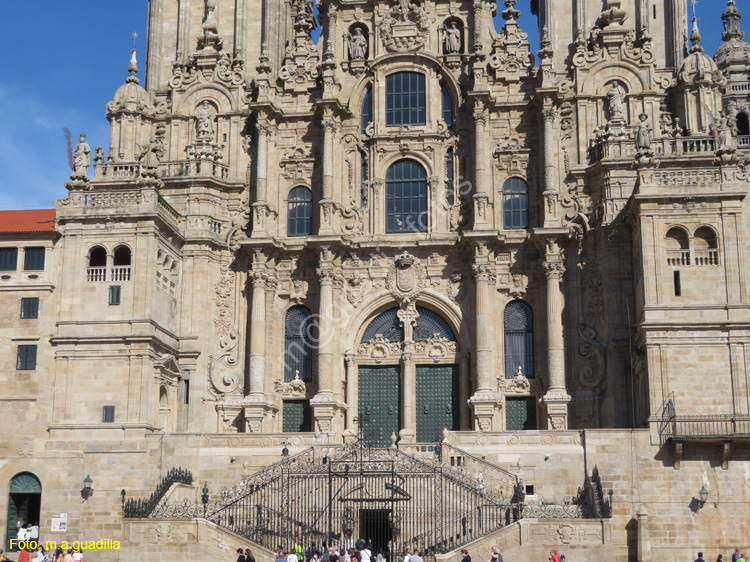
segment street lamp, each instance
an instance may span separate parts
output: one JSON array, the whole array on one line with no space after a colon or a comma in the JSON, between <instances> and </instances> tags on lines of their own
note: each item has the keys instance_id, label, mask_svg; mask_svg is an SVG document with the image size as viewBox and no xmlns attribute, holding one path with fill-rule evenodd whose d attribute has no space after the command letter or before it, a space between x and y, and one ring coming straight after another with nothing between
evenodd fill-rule
<instances>
[{"instance_id":1,"label":"street lamp","mask_svg":"<svg viewBox=\"0 0 750 562\"><path fill-rule=\"evenodd\" d=\"M204 482L204 486L202 490L202 494L201 498L203 506L204 517L204 519L206 514L207 506L209 499L209 491L207 487L207 482Z\"/></svg>"},{"instance_id":2,"label":"street lamp","mask_svg":"<svg viewBox=\"0 0 750 562\"><path fill-rule=\"evenodd\" d=\"M699 506L700 508L704 507L709 495L709 491L703 485L699 493Z\"/></svg>"},{"instance_id":3,"label":"street lamp","mask_svg":"<svg viewBox=\"0 0 750 562\"><path fill-rule=\"evenodd\" d=\"M89 474L83 481L83 487L81 491L81 495L84 501L86 501L92 496L94 491L93 486L93 481Z\"/></svg>"}]
</instances>

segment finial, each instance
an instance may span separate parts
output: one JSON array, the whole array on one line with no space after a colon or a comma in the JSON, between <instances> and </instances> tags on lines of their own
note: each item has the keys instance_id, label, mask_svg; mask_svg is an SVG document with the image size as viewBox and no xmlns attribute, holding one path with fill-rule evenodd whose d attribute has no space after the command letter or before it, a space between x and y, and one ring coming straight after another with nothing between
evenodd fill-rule
<instances>
[{"instance_id":1,"label":"finial","mask_svg":"<svg viewBox=\"0 0 750 562\"><path fill-rule=\"evenodd\" d=\"M139 80L136 76L138 72L137 60L136 53L137 55L136 42L139 33L135 32L132 34L133 40L133 47L131 51L131 58L128 70L130 75L126 81L129 83L133 83L138 84Z\"/></svg>"},{"instance_id":2,"label":"finial","mask_svg":"<svg viewBox=\"0 0 750 562\"><path fill-rule=\"evenodd\" d=\"M698 19L696 15L696 7L699 0L691 0L691 5L693 6L692 33L690 38L693 45L690 50L690 53L703 52L703 48L700 44L702 37L699 31L698 24Z\"/></svg>"},{"instance_id":3,"label":"finial","mask_svg":"<svg viewBox=\"0 0 750 562\"><path fill-rule=\"evenodd\" d=\"M727 7L723 13L722 18L724 25L724 32L721 39L725 42L735 39L742 40L746 34L741 29L741 23L742 15L734 0L728 0Z\"/></svg>"}]
</instances>

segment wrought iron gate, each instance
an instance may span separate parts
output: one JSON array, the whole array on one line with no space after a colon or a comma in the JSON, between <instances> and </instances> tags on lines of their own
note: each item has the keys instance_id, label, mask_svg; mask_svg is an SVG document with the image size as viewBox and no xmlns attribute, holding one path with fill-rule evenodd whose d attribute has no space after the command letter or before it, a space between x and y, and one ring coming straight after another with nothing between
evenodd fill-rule
<instances>
[{"instance_id":1,"label":"wrought iron gate","mask_svg":"<svg viewBox=\"0 0 750 562\"><path fill-rule=\"evenodd\" d=\"M372 539L375 554L380 550L387 556L401 553L405 548L418 549L430 558L435 554L453 550L503 526L516 519L518 509L510 504L512 490L490 484L480 476L463 473L441 463L418 459L393 449L373 449L360 440L329 457L315 458L312 451L277 463L214 504L208 506L206 515L208 519L270 549L274 549L279 545L289 549L296 539L302 545L327 543L347 548L354 545L358 538Z\"/></svg>"}]
</instances>

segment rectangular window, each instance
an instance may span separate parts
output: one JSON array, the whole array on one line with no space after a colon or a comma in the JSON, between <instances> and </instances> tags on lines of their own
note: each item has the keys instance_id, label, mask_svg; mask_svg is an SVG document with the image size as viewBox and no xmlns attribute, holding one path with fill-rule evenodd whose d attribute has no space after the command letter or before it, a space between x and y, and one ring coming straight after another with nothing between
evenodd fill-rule
<instances>
[{"instance_id":1,"label":"rectangular window","mask_svg":"<svg viewBox=\"0 0 750 562\"><path fill-rule=\"evenodd\" d=\"M309 400L300 400L298 401L283 401L283 432L312 432L312 411Z\"/></svg>"},{"instance_id":2,"label":"rectangular window","mask_svg":"<svg viewBox=\"0 0 750 562\"><path fill-rule=\"evenodd\" d=\"M187 405L189 404L190 396L190 381L188 380L184 380L183 383L183 402L186 406Z\"/></svg>"},{"instance_id":3,"label":"rectangular window","mask_svg":"<svg viewBox=\"0 0 750 562\"><path fill-rule=\"evenodd\" d=\"M37 345L19 345L17 355L17 370L36 370L37 352Z\"/></svg>"},{"instance_id":4,"label":"rectangular window","mask_svg":"<svg viewBox=\"0 0 750 562\"><path fill-rule=\"evenodd\" d=\"M103 406L103 423L114 423L115 419L115 406Z\"/></svg>"},{"instance_id":5,"label":"rectangular window","mask_svg":"<svg viewBox=\"0 0 750 562\"><path fill-rule=\"evenodd\" d=\"M109 287L109 306L119 306L121 303L121 286L117 285L113 285Z\"/></svg>"},{"instance_id":6,"label":"rectangular window","mask_svg":"<svg viewBox=\"0 0 750 562\"><path fill-rule=\"evenodd\" d=\"M681 286L680 271L677 270L673 272L674 286L674 294L677 298L681 296Z\"/></svg>"},{"instance_id":7,"label":"rectangular window","mask_svg":"<svg viewBox=\"0 0 750 562\"><path fill-rule=\"evenodd\" d=\"M24 271L43 271L45 263L45 248L41 247L25 248Z\"/></svg>"},{"instance_id":8,"label":"rectangular window","mask_svg":"<svg viewBox=\"0 0 750 562\"><path fill-rule=\"evenodd\" d=\"M16 248L0 248L0 271L16 271L17 267L18 249Z\"/></svg>"},{"instance_id":9,"label":"rectangular window","mask_svg":"<svg viewBox=\"0 0 750 562\"><path fill-rule=\"evenodd\" d=\"M386 125L391 128L405 125L422 126L426 124L426 108L425 75L417 72L397 72L386 77Z\"/></svg>"},{"instance_id":10,"label":"rectangular window","mask_svg":"<svg viewBox=\"0 0 750 562\"><path fill-rule=\"evenodd\" d=\"M21 308L20 319L34 319L38 318L39 302L39 297L30 297L28 298L21 298Z\"/></svg>"}]
</instances>

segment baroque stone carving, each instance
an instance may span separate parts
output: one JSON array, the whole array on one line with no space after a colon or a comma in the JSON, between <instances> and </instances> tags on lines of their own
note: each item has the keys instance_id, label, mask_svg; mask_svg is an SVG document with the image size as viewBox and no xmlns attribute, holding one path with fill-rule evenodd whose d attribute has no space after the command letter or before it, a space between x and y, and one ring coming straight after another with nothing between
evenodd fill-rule
<instances>
[{"instance_id":1,"label":"baroque stone carving","mask_svg":"<svg viewBox=\"0 0 750 562\"><path fill-rule=\"evenodd\" d=\"M357 308L363 301L366 288L366 283L364 277L361 273L357 272L352 275L347 281L346 288L347 299L354 308Z\"/></svg>"},{"instance_id":2,"label":"baroque stone carving","mask_svg":"<svg viewBox=\"0 0 750 562\"><path fill-rule=\"evenodd\" d=\"M373 339L368 342L360 344L357 349L357 354L368 356L374 360L379 364L392 355L400 355L402 346L401 342L391 342L385 339L382 334L377 334Z\"/></svg>"},{"instance_id":3,"label":"baroque stone carving","mask_svg":"<svg viewBox=\"0 0 750 562\"><path fill-rule=\"evenodd\" d=\"M390 266L387 278L387 288L398 302L402 304L409 303L415 299L425 287L427 280L426 271L423 264L412 255L405 251L394 259L394 264Z\"/></svg>"},{"instance_id":4,"label":"baroque stone carving","mask_svg":"<svg viewBox=\"0 0 750 562\"><path fill-rule=\"evenodd\" d=\"M396 0L396 5L386 12L379 24L380 36L386 49L392 52L405 52L417 50L424 45L429 35L429 18L424 8L415 3L408 0Z\"/></svg>"}]
</instances>

